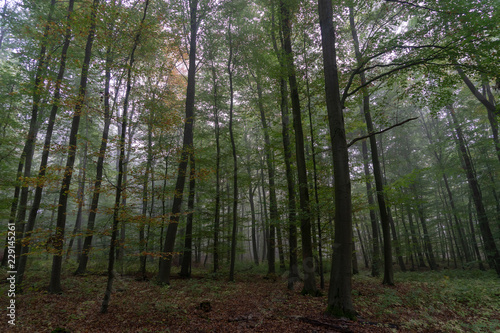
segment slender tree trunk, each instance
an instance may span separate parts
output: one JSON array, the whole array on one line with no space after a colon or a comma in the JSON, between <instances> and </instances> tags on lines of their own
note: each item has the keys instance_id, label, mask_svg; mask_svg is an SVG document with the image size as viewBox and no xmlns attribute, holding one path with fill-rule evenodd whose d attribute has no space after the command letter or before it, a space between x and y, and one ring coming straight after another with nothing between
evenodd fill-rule
<instances>
[{"instance_id":1,"label":"slender tree trunk","mask_svg":"<svg viewBox=\"0 0 500 333\"><path fill-rule=\"evenodd\" d=\"M415 230L415 226L413 222L413 215L410 206L408 205L407 207L408 211L408 215L410 230L412 241L412 249L414 253L416 250L416 254L418 259L418 263L419 267L426 267L424 260L424 259L420 245L417 238L417 231Z\"/></svg>"},{"instance_id":2,"label":"slender tree trunk","mask_svg":"<svg viewBox=\"0 0 500 333\"><path fill-rule=\"evenodd\" d=\"M422 226L423 232L423 238L424 248L428 258L429 266L431 270L436 270L437 266L436 264L433 250L424 214L424 210L422 200L420 196L416 194L417 190L415 183L412 186L415 196L414 202L415 200L418 204L417 209L417 214L420 220Z\"/></svg>"},{"instance_id":3,"label":"slender tree trunk","mask_svg":"<svg viewBox=\"0 0 500 333\"><path fill-rule=\"evenodd\" d=\"M136 109L136 105L137 104L133 103L132 108L130 115L127 120L127 137L125 141L128 143L126 149L126 154L123 163L122 171L123 175L122 186L122 191L121 198L122 196L121 207L121 214L126 214L127 202L128 194L127 196L128 172L128 165L130 158L132 148L132 144L136 129L138 123L132 123L129 127L128 122L129 119L133 119ZM126 215L124 219L120 219L119 223L119 227L120 231L119 240L116 245L116 260L121 262L123 271L123 260L125 253L126 226ZM121 126L119 129L121 134ZM117 172L119 168L117 165Z\"/></svg>"},{"instance_id":4,"label":"slender tree trunk","mask_svg":"<svg viewBox=\"0 0 500 333\"><path fill-rule=\"evenodd\" d=\"M219 239L220 217L220 201L221 197L220 190L220 160L221 158L220 141L219 112L218 107L218 84L216 76L216 71L212 60L211 66L213 89L213 109L215 124L216 153L216 182L215 205L214 228L213 256L213 269L214 273L218 271L219 263Z\"/></svg>"},{"instance_id":5,"label":"slender tree trunk","mask_svg":"<svg viewBox=\"0 0 500 333\"><path fill-rule=\"evenodd\" d=\"M77 194L77 202L78 206L76 219L75 224L66 253L66 259L67 261L70 257L75 238L78 237L77 242L77 261L79 261L81 256L82 248L81 236L78 234L81 232L82 222L83 209L85 198L85 192L86 170L87 166L88 146L88 140L85 143L83 154L83 160L81 163L80 169L78 177L79 183ZM88 119L85 125L86 125L86 137L88 137Z\"/></svg>"},{"instance_id":6,"label":"slender tree trunk","mask_svg":"<svg viewBox=\"0 0 500 333\"><path fill-rule=\"evenodd\" d=\"M372 266L371 275L374 277L378 277L380 274L380 247L379 242L378 227L375 210L373 209L375 203L373 197L372 189L372 185L370 179L370 174L368 160L368 150L366 140L362 140L362 150L365 179L365 184L366 188L369 207L369 213L371 225L372 234Z\"/></svg>"},{"instance_id":7,"label":"slender tree trunk","mask_svg":"<svg viewBox=\"0 0 500 333\"><path fill-rule=\"evenodd\" d=\"M118 163L118 177L116 187L115 204L114 202L113 216L112 233L110 243L108 259L107 283L106 288L101 306L100 312L105 313L107 312L112 291L115 274L114 267L116 254L115 253L117 245L118 229L121 217L121 198L123 190L124 167L125 157L125 141L127 133L127 120L130 94L132 85L132 71L135 60L135 52L139 44L143 26L147 13L149 2L149 0L146 0L144 7L143 16L140 22L139 29L134 39L132 49L130 54L129 61L127 68L127 80L122 117L122 125L119 146L120 151Z\"/></svg>"},{"instance_id":8,"label":"slender tree trunk","mask_svg":"<svg viewBox=\"0 0 500 333\"><path fill-rule=\"evenodd\" d=\"M288 196L288 238L290 250L289 253L289 266L288 289L293 289L294 282L300 281L298 269L298 257L296 213L296 204L294 179L291 164L292 155L289 132L289 123L288 96L287 85L284 74L286 71L286 64L282 52L278 46L275 31L274 1L272 4L272 19L271 38L276 56L281 68L282 73L279 78L280 82L280 95L281 97L280 106L282 121L282 137L284 149L284 156L286 173ZM283 39L280 33L281 50L283 48ZM268 140L268 129L264 130ZM261 112L261 118L265 121L263 114ZM280 254L280 266L282 262L281 253ZM261 89L259 92L261 97ZM285 268L282 265L281 269Z\"/></svg>"},{"instance_id":9,"label":"slender tree trunk","mask_svg":"<svg viewBox=\"0 0 500 333\"><path fill-rule=\"evenodd\" d=\"M189 58L188 81L186 95L185 114L186 112L185 121L183 143L181 158L178 168L178 174L175 189L175 194L163 249L163 254L160 260L160 268L157 281L161 284L169 284L173 250L174 248L177 230L181 209L183 198L188 159L194 148L193 143L194 110L195 94L196 53L197 39L197 34L199 23L197 16L198 0L194 0L190 2L190 43Z\"/></svg>"},{"instance_id":10,"label":"slender tree trunk","mask_svg":"<svg viewBox=\"0 0 500 333\"><path fill-rule=\"evenodd\" d=\"M488 118L492 131L496 154L499 161L500 161L500 147L499 128L498 117L499 117L498 113L493 112L490 106L487 109ZM496 108L496 103L487 78L483 76L483 96L486 96L488 101L492 105Z\"/></svg>"},{"instance_id":11,"label":"slender tree trunk","mask_svg":"<svg viewBox=\"0 0 500 333\"><path fill-rule=\"evenodd\" d=\"M315 205L314 214L316 218L317 225L318 239L318 256L320 280L320 288L324 289L325 286L324 281L323 262L322 245L322 234L321 219L319 198L318 189L318 183L317 168L315 146L315 139L312 116L311 100L311 96L309 84L308 69L307 53L305 40L306 40L304 31L304 45L305 67L306 90L307 100L307 106L309 119L309 123L311 139L311 151L313 166L313 181L314 187Z\"/></svg>"},{"instance_id":12,"label":"slender tree trunk","mask_svg":"<svg viewBox=\"0 0 500 333\"><path fill-rule=\"evenodd\" d=\"M259 266L259 260L257 244L256 239L256 219L254 197L254 193L257 186L252 189L252 178L251 165L250 154L247 154L247 160L246 160L248 176L250 180L250 184L248 187L248 191L250 207L251 219L251 247L254 263ZM249 148L251 148L247 138L246 133L244 137L245 145Z\"/></svg>"},{"instance_id":13,"label":"slender tree trunk","mask_svg":"<svg viewBox=\"0 0 500 333\"><path fill-rule=\"evenodd\" d=\"M47 45L51 26L53 19L52 17L55 9L55 0L51 0L50 8L41 43L39 58L35 75L33 90L31 117L28 132L23 150L20 159L18 172L24 170L18 199L14 197L13 206L17 204L17 213L15 221L16 227L16 236L15 253L21 256L21 245L20 241L24 235L25 221L27 206L29 191L29 186L23 182L31 176L31 169L36 138L39 127L39 111L41 103L42 91L44 80L44 73L48 60L46 54ZM19 260L16 264L16 271L19 267Z\"/></svg>"},{"instance_id":14,"label":"slender tree trunk","mask_svg":"<svg viewBox=\"0 0 500 333\"><path fill-rule=\"evenodd\" d=\"M269 192L269 207L270 221L268 229L269 231L269 236L267 239L267 245L268 249L267 253L268 267L268 275L275 274L275 245L276 239L275 234L276 226L278 219L277 201L276 197L275 180L275 170L273 160L273 153L271 149L271 145L268 126L263 103L263 99L259 73L257 73L256 81L258 97L258 106L264 134L264 141L265 145L264 149L268 176Z\"/></svg>"},{"instance_id":15,"label":"slender tree trunk","mask_svg":"<svg viewBox=\"0 0 500 333\"><path fill-rule=\"evenodd\" d=\"M96 177L94 182L92 198L85 234L81 256L77 270L75 272L76 275L80 275L86 272L91 247L97 212L103 175L105 157L109 135L109 130L111 122L110 93L111 67L113 63L112 50L111 45L108 45L106 53L105 76L104 99L104 124L96 168Z\"/></svg>"},{"instance_id":16,"label":"slender tree trunk","mask_svg":"<svg viewBox=\"0 0 500 333\"><path fill-rule=\"evenodd\" d=\"M66 223L67 203L73 171L76 154L78 130L85 99L90 62L92 54L92 47L94 39L96 27L96 16L99 3L99 0L94 0L91 7L91 16L89 33L87 39L80 81L78 96L76 102L69 138L69 142L68 155L65 170L59 195L54 247L55 251L53 258L51 277L48 291L51 293L61 293L61 281L62 255L64 240L64 234Z\"/></svg>"},{"instance_id":17,"label":"slender tree trunk","mask_svg":"<svg viewBox=\"0 0 500 333\"><path fill-rule=\"evenodd\" d=\"M232 63L233 49L231 27L231 17L228 28L229 52L229 56L227 66L229 77L230 103L229 114L229 132L231 144L233 160L233 188L232 229L230 262L229 281L234 281L234 273L236 257L237 238L238 214L238 170L236 146L235 142L233 126L234 104L233 75L233 65Z\"/></svg>"},{"instance_id":18,"label":"slender tree trunk","mask_svg":"<svg viewBox=\"0 0 500 333\"><path fill-rule=\"evenodd\" d=\"M257 242L256 220L255 206L254 199L254 193L257 186L252 190L252 186L249 186L249 197L251 212L251 234L252 248L252 252L255 265L259 265L258 245ZM251 178L250 172L249 174L250 178Z\"/></svg>"},{"instance_id":19,"label":"slender tree trunk","mask_svg":"<svg viewBox=\"0 0 500 333\"><path fill-rule=\"evenodd\" d=\"M21 285L24 276L29 250L29 246L31 238L31 234L34 228L36 219L40 205L45 181L44 179L46 172L50 150L51 141L56 118L59 105L61 101L61 94L60 92L66 66L67 52L69 48L71 36L71 30L70 21L73 11L74 1L71 0L68 5L68 12L66 22L66 28L65 37L61 54L60 65L54 89L54 96L46 134L44 143L35 192L32 205L23 235L23 240L20 254L20 258L16 276L18 285Z\"/></svg>"},{"instance_id":20,"label":"slender tree trunk","mask_svg":"<svg viewBox=\"0 0 500 333\"><path fill-rule=\"evenodd\" d=\"M484 243L485 251L489 264L497 273L500 277L500 255L490 228L489 222L483 202L480 187L474 171L474 166L466 148L465 141L461 128L457 120L453 106L449 105L447 108L452 119L457 140L457 144L459 148L463 164L463 168L466 173L471 193L477 213L477 216L482 237Z\"/></svg>"},{"instance_id":21,"label":"slender tree trunk","mask_svg":"<svg viewBox=\"0 0 500 333\"><path fill-rule=\"evenodd\" d=\"M267 202L264 184L265 183L264 176L264 168L262 159L260 159L260 169L261 173L260 182L259 200L261 204L261 220L263 228L262 227L263 233L263 249L262 258L267 258L269 261L268 251L269 241L269 221L267 212L268 212L267 206ZM269 273L269 266L268 268L268 275ZM262 195L260 195L261 193L262 191ZM273 266L274 268L274 263Z\"/></svg>"},{"instance_id":22,"label":"slender tree trunk","mask_svg":"<svg viewBox=\"0 0 500 333\"><path fill-rule=\"evenodd\" d=\"M182 259L181 270L180 275L187 278L191 277L192 248L192 235L194 211L196 177L195 160L193 151L190 156L190 174L188 202L188 212L186 225L185 238L184 249Z\"/></svg>"},{"instance_id":23,"label":"slender tree trunk","mask_svg":"<svg viewBox=\"0 0 500 333\"><path fill-rule=\"evenodd\" d=\"M462 224L457 215L457 211L452 193L449 185L448 178L445 172L443 170L442 176L444 183L448 196L451 209L455 223L455 228L458 233L460 242L467 262L471 261L471 255L466 243L462 228ZM433 145L433 140L430 129L425 120L421 112L421 117L429 144ZM437 152L439 151L433 150L434 156L439 166L444 170L444 166L441 154ZM461 261L463 259L460 257Z\"/></svg>"},{"instance_id":24,"label":"slender tree trunk","mask_svg":"<svg viewBox=\"0 0 500 333\"><path fill-rule=\"evenodd\" d=\"M289 266L288 289L293 289L294 283L299 281L298 254L297 228L296 209L296 197L295 182L292 167L292 149L290 139L288 100L288 95L286 82L284 78L280 78L280 82L281 100L280 105L282 120L282 132L284 152L285 166L287 183L288 197L288 219L289 245L290 249L289 254Z\"/></svg>"},{"instance_id":25,"label":"slender tree trunk","mask_svg":"<svg viewBox=\"0 0 500 333\"><path fill-rule=\"evenodd\" d=\"M477 261L479 262L479 266L480 270L485 271L485 268L482 262L482 261L478 245L476 239L476 237L472 213L471 202L469 198L468 210L469 212L469 221L471 236L471 240L474 251L476 255Z\"/></svg>"},{"instance_id":26,"label":"slender tree trunk","mask_svg":"<svg viewBox=\"0 0 500 333\"><path fill-rule=\"evenodd\" d=\"M297 81L295 71L294 58L291 41L292 25L290 18L291 15L289 6L285 1L280 0L281 18L284 45L284 56L289 82L292 103L293 123L295 134L296 158L298 176L299 192L300 212L299 216L301 222L300 226L301 232L304 278L303 294L315 295L318 293L316 285L315 272L313 254L311 226L311 213L309 195L309 190L305 157L304 138L302 124L300 102Z\"/></svg>"},{"instance_id":27,"label":"slender tree trunk","mask_svg":"<svg viewBox=\"0 0 500 333\"><path fill-rule=\"evenodd\" d=\"M146 271L147 255L145 254L147 250L146 248L145 225L147 223L149 229L150 221L147 216L148 204L149 190L148 192L149 179L149 175L152 174L152 161L153 157L152 148L152 144L153 118L151 113L148 121L147 138L147 150L146 169L144 175L143 187L142 202L142 217L140 223L139 233L140 261L140 265L139 272L142 277L142 281L146 279ZM155 196L151 196L152 198Z\"/></svg>"},{"instance_id":28,"label":"slender tree trunk","mask_svg":"<svg viewBox=\"0 0 500 333\"><path fill-rule=\"evenodd\" d=\"M357 223L357 221L355 227L359 239L363 257L365 266L365 268L369 268L369 262L365 249L363 238L359 227Z\"/></svg>"},{"instance_id":29,"label":"slender tree trunk","mask_svg":"<svg viewBox=\"0 0 500 333\"><path fill-rule=\"evenodd\" d=\"M335 189L335 235L330 278L330 284L328 294L328 307L327 312L335 316L355 317L356 313L353 306L351 292L352 262L351 258L353 250L352 241L353 237L351 207L351 188L348 162L349 158L348 154L344 121L339 90L339 85L335 41L336 37L333 22L333 12L331 0L318 0L318 8L322 41L326 101L329 125L329 131L332 149Z\"/></svg>"},{"instance_id":30,"label":"slender tree trunk","mask_svg":"<svg viewBox=\"0 0 500 333\"><path fill-rule=\"evenodd\" d=\"M384 273L383 284L392 285L394 284L394 275L392 261L392 248L390 232L390 226L383 188L382 170L380 165L377 144L375 135L369 136L371 153L372 160L373 172L375 180L376 194L377 198L382 229L383 241ZM363 108L368 134L374 133L374 129L370 111L369 93L366 87L362 89L363 97ZM351 31L353 38L356 56L359 65L362 63L362 55L360 51L359 42L354 20L353 8L350 6L349 11ZM361 85L365 85L367 82L363 71L360 74Z\"/></svg>"}]
</instances>

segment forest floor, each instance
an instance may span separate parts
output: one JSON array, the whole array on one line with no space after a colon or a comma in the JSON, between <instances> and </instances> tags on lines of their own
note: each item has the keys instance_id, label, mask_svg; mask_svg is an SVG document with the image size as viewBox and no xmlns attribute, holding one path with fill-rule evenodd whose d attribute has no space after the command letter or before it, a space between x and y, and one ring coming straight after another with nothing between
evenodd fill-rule
<instances>
[{"instance_id":1,"label":"forest floor","mask_svg":"<svg viewBox=\"0 0 500 333\"><path fill-rule=\"evenodd\" d=\"M369 277L369 271L363 271L353 278L353 303L359 314L357 321L330 318L324 314L327 302L327 288L320 297L302 296L300 283L291 291L286 289L286 278L266 279L252 268L237 274L236 281L231 283L227 281L227 277L196 270L190 280L173 277L170 286L161 287L154 283L154 278L151 273L149 281L137 281L135 275L124 275L116 278L108 312L104 314L99 313L107 277L101 272L75 277L68 272L63 279L64 294L52 295L45 291L48 281L45 277L47 271L28 276L24 294L16 294L16 327L7 324L8 317L3 312L0 324L0 332L51 332L58 327L63 332L295 332L500 332L500 282L493 272L446 270L438 272L396 273L396 285L392 287L382 286L381 279ZM7 284L3 278L0 287L1 308L5 311L7 300Z\"/></svg>"}]
</instances>

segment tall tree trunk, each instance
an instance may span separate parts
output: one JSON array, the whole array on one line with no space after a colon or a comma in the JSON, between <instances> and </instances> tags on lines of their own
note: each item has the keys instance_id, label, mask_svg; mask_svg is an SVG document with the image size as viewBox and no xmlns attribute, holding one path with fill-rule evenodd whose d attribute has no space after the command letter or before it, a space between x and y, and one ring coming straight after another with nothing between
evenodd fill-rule
<instances>
[{"instance_id":1,"label":"tall tree trunk","mask_svg":"<svg viewBox=\"0 0 500 333\"><path fill-rule=\"evenodd\" d=\"M333 22L333 13L331 0L318 0L318 8L321 31L324 67L325 87L325 92L329 125L329 131L332 149L335 190L335 235L328 295L328 307L327 312L335 316L355 317L356 313L353 306L351 293L352 263L351 259L353 250L352 242L353 236L351 210L352 206L347 144L343 114L340 96L335 41L336 37Z\"/></svg>"},{"instance_id":2,"label":"tall tree trunk","mask_svg":"<svg viewBox=\"0 0 500 333\"><path fill-rule=\"evenodd\" d=\"M370 180L370 173L368 161L368 150L366 140L362 140L362 151L364 170L365 180L365 184L366 188L369 207L369 212L372 234L371 232L372 240L372 266L371 275L374 277L378 277L380 274L380 247L379 242L378 227L375 210L373 208L375 204L372 191L372 184Z\"/></svg>"},{"instance_id":3,"label":"tall tree trunk","mask_svg":"<svg viewBox=\"0 0 500 333\"><path fill-rule=\"evenodd\" d=\"M413 222L413 214L411 210L410 205L407 206L408 211L408 215L410 230L411 235L412 239L413 251L416 251L416 255L418 259L418 266L421 267L426 267L424 260L424 257L421 249L420 244L417 238L417 231Z\"/></svg>"},{"instance_id":4,"label":"tall tree trunk","mask_svg":"<svg viewBox=\"0 0 500 333\"><path fill-rule=\"evenodd\" d=\"M300 213L299 216L301 222L300 226L301 232L304 278L303 294L307 294L316 295L318 291L316 285L315 272L313 254L311 226L311 213L309 195L309 191L305 155L304 138L302 124L300 102L294 62L294 55L292 49L291 37L292 31L291 15L289 5L285 1L280 0L281 21L283 34L284 58L286 65L291 95L293 119L293 125L295 133L296 160L297 166L299 190Z\"/></svg>"},{"instance_id":5,"label":"tall tree trunk","mask_svg":"<svg viewBox=\"0 0 500 333\"><path fill-rule=\"evenodd\" d=\"M307 56L306 42L305 44L306 37L304 33L305 74L306 84L307 106L308 111L310 132L311 138L311 151L313 166L313 181L314 189L315 205L314 214L316 218L317 225L318 239L318 256L320 280L320 288L324 289L325 286L324 281L323 262L322 245L322 232L321 219L319 198L318 189L318 183L317 168L315 146L315 139L312 116L311 97L309 82L308 65Z\"/></svg>"},{"instance_id":6,"label":"tall tree trunk","mask_svg":"<svg viewBox=\"0 0 500 333\"><path fill-rule=\"evenodd\" d=\"M500 162L500 147L499 128L498 117L499 117L498 113L493 112L493 111L489 106L487 109L488 118L492 131L493 136L493 140L495 147L497 157ZM487 78L483 76L483 96L486 96L488 101L492 105L496 108L496 103Z\"/></svg>"},{"instance_id":7,"label":"tall tree trunk","mask_svg":"<svg viewBox=\"0 0 500 333\"><path fill-rule=\"evenodd\" d=\"M258 244L257 245L256 214L255 212L254 193L257 186L252 190L252 186L249 186L249 197L251 212L251 232L252 252L255 265L259 265Z\"/></svg>"},{"instance_id":8,"label":"tall tree trunk","mask_svg":"<svg viewBox=\"0 0 500 333\"><path fill-rule=\"evenodd\" d=\"M250 180L250 184L248 187L248 191L250 207L251 219L251 248L253 259L255 265L259 265L259 258L257 245L256 238L256 217L255 210L254 193L258 185L252 189L252 176L251 167L250 154L247 154L246 165L247 163L247 170L248 176ZM245 133L244 138L246 147L251 148Z\"/></svg>"},{"instance_id":9,"label":"tall tree trunk","mask_svg":"<svg viewBox=\"0 0 500 333\"><path fill-rule=\"evenodd\" d=\"M120 151L118 163L118 176L116 186L115 202L114 204L112 230L108 258L107 281L106 288L101 306L100 313L107 313L114 280L116 274L114 270L116 245L118 236L118 228L121 217L121 197L123 190L124 167L125 157L125 141L127 133L127 120L130 94L132 86L132 71L135 60L135 52L140 42L141 35L149 4L149 0L146 0L144 7L143 16L140 22L138 31L135 36L129 58L129 62L127 68L127 72L126 89L122 117L122 125L119 143L119 149Z\"/></svg>"},{"instance_id":10,"label":"tall tree trunk","mask_svg":"<svg viewBox=\"0 0 500 333\"><path fill-rule=\"evenodd\" d=\"M238 209L238 173L237 156L233 126L234 104L233 75L233 65L232 63L233 49L231 27L231 17L228 28L229 56L227 66L229 77L230 100L229 117L229 130L233 160L233 192L232 225L231 246L229 280L234 282L234 273L236 257L237 227Z\"/></svg>"},{"instance_id":11,"label":"tall tree trunk","mask_svg":"<svg viewBox=\"0 0 500 333\"><path fill-rule=\"evenodd\" d=\"M69 142L68 155L65 170L59 195L54 247L55 251L53 258L52 269L49 287L49 293L61 293L61 281L62 255L64 240L64 233L66 224L67 202L72 178L73 170L76 154L78 130L85 99L90 62L92 54L92 47L94 39L96 26L96 16L99 3L99 0L94 0L90 10L90 27L86 44L82 69L78 95L73 116L69 138Z\"/></svg>"},{"instance_id":12,"label":"tall tree trunk","mask_svg":"<svg viewBox=\"0 0 500 333\"><path fill-rule=\"evenodd\" d=\"M470 252L467 246L464 234L462 228L462 222L458 219L457 211L452 193L449 185L448 178L444 170L444 164L441 155L438 151L434 150L433 149L433 153L436 160L441 169L443 169L442 176L444 183L448 196L451 209L455 224L455 228L458 234L461 245L463 251L465 256L465 260L468 262L472 261ZM421 117L429 144L433 145L433 140L432 135L430 129L425 120L421 112Z\"/></svg>"},{"instance_id":13,"label":"tall tree trunk","mask_svg":"<svg viewBox=\"0 0 500 333\"><path fill-rule=\"evenodd\" d=\"M146 279L146 271L147 255L145 254L147 250L146 248L145 225L147 223L149 228L150 222L147 216L148 204L149 190L148 192L149 179L149 175L152 173L151 168L153 156L152 149L152 142L153 120L152 113L150 113L150 117L148 121L147 138L147 148L146 169L144 175L143 187L142 202L142 217L140 222L139 233L140 261L139 273L142 277L142 281Z\"/></svg>"},{"instance_id":14,"label":"tall tree trunk","mask_svg":"<svg viewBox=\"0 0 500 333\"><path fill-rule=\"evenodd\" d=\"M19 165L18 172L24 170L18 199L14 195L13 207L17 204L17 214L15 219L16 229L16 236L15 253L20 255L22 251L20 240L23 238L24 234L26 212L29 192L29 186L23 182L31 176L31 169L36 138L39 127L39 111L41 103L42 89L44 82L44 72L46 68L47 59L46 52L50 29L52 24L55 7L55 0L51 0L50 9L42 38L34 82L33 91L31 117L28 132L23 150L21 154ZM19 261L16 264L16 271L19 267ZM17 185L14 193L17 193Z\"/></svg>"},{"instance_id":15,"label":"tall tree trunk","mask_svg":"<svg viewBox=\"0 0 500 333\"><path fill-rule=\"evenodd\" d=\"M196 176L195 162L194 151L190 155L190 174L188 202L188 212L186 225L185 238L184 249L182 259L181 270L180 275L183 277L191 277L192 247L192 235L194 211Z\"/></svg>"},{"instance_id":16,"label":"tall tree trunk","mask_svg":"<svg viewBox=\"0 0 500 333\"><path fill-rule=\"evenodd\" d=\"M212 75L213 91L213 109L215 125L216 153L216 183L214 227L213 259L213 271L214 273L218 271L219 263L219 239L220 217L220 201L221 197L220 182L220 160L221 158L220 141L219 112L218 107L218 84L216 76L216 72L215 67L212 59L211 66Z\"/></svg>"},{"instance_id":17,"label":"tall tree trunk","mask_svg":"<svg viewBox=\"0 0 500 333\"><path fill-rule=\"evenodd\" d=\"M177 230L181 209L183 198L188 159L194 148L193 143L194 110L195 96L196 51L197 41L197 34L199 23L197 15L198 5L198 0L190 1L190 38L189 61L188 78L186 95L185 114L185 120L183 142L181 157L178 168L178 172L175 189L175 194L165 240L162 257L160 259L160 268L157 281L161 284L169 284L173 250L174 248Z\"/></svg>"},{"instance_id":18,"label":"tall tree trunk","mask_svg":"<svg viewBox=\"0 0 500 333\"><path fill-rule=\"evenodd\" d=\"M402 272L406 272L406 268L401 252L401 246L396 228L395 223L392 216L391 206L387 206L387 215L389 224L391 229L392 237L392 241L394 245L398 261L398 265L399 265ZM379 134L380 148L381 146L382 169L383 171L382 176L383 182L383 186L387 186L387 181L385 163L384 152L382 140L383 136Z\"/></svg>"},{"instance_id":19,"label":"tall tree trunk","mask_svg":"<svg viewBox=\"0 0 500 333\"><path fill-rule=\"evenodd\" d=\"M260 73L257 73L256 81L258 98L258 106L260 114L261 123L263 128L265 145L264 149L267 169L269 189L269 209L270 221L268 229L269 231L269 237L267 237L267 245L268 275L275 274L275 244L276 240L275 234L276 226L278 219L278 214L275 181L275 170L273 160L273 153L271 149L271 145L268 126L264 108L263 101Z\"/></svg>"},{"instance_id":20,"label":"tall tree trunk","mask_svg":"<svg viewBox=\"0 0 500 333\"><path fill-rule=\"evenodd\" d=\"M468 206L469 216L469 223L470 227L471 237L472 246L476 255L476 258L479 263L479 266L480 270L485 271L485 268L482 262L482 261L478 245L476 239L475 229L474 226L472 210L471 206L472 204L470 198L469 200Z\"/></svg>"},{"instance_id":21,"label":"tall tree trunk","mask_svg":"<svg viewBox=\"0 0 500 333\"><path fill-rule=\"evenodd\" d=\"M417 214L420 220L422 226L423 232L423 240L425 252L427 255L429 266L431 270L436 270L437 266L436 264L433 250L424 214L424 210L421 196L417 194L417 189L415 183L411 186L415 195L414 200L417 204Z\"/></svg>"},{"instance_id":22,"label":"tall tree trunk","mask_svg":"<svg viewBox=\"0 0 500 333\"><path fill-rule=\"evenodd\" d=\"M392 261L392 246L391 242L389 217L388 217L383 186L382 172L380 164L376 138L374 135L369 136L371 153L374 178L375 178L376 195L378 203L382 229L383 243L384 271L383 284L392 285L394 284L394 275ZM368 134L374 133L374 128L371 116L369 94L366 87L362 89L363 97L363 108ZM350 25L355 49L356 57L358 64L362 64L362 55L360 51L359 42L354 20L353 8L352 5L349 9ZM360 74L361 85L365 85L367 82L363 71Z\"/></svg>"},{"instance_id":23,"label":"tall tree trunk","mask_svg":"<svg viewBox=\"0 0 500 333\"><path fill-rule=\"evenodd\" d=\"M128 194L127 196L128 173L128 165L130 158L132 147L133 140L138 122L130 124L132 125L127 125L127 137L125 141L127 142L126 153L122 168L123 179L122 182L122 193L121 195L122 199L120 208L122 213L126 214L127 202ZM119 227L120 231L119 240L116 245L116 260L122 263L122 272L123 270L123 260L125 253L126 226L127 224L125 219L120 219L119 223ZM133 119L136 109L136 105L134 102L128 119ZM120 135L121 137L121 123L119 126ZM117 173L119 168L117 164ZM118 157L120 152L118 150Z\"/></svg>"},{"instance_id":24,"label":"tall tree trunk","mask_svg":"<svg viewBox=\"0 0 500 333\"><path fill-rule=\"evenodd\" d=\"M82 221L83 209L85 198L85 188L86 174L88 151L88 140L85 143L81 165L78 177L78 181L79 183L77 193L77 215L73 231L70 240L66 253L66 261L70 257L75 238L78 237L77 242L77 260L79 261L81 256L82 246L81 238L79 234L81 231ZM86 127L86 137L88 137L88 118L85 125Z\"/></svg>"},{"instance_id":25,"label":"tall tree trunk","mask_svg":"<svg viewBox=\"0 0 500 333\"><path fill-rule=\"evenodd\" d=\"M162 213L160 230L160 234L158 251L161 252L163 248L164 226L166 218L166 198L168 170L168 153L166 157L165 155L165 169L163 178L162 195ZM160 267L160 265L158 265L158 270Z\"/></svg>"},{"instance_id":26,"label":"tall tree trunk","mask_svg":"<svg viewBox=\"0 0 500 333\"><path fill-rule=\"evenodd\" d=\"M477 216L482 237L484 243L485 251L490 267L496 270L497 273L500 277L500 254L497 247L490 227L488 217L483 202L480 187L474 171L474 167L471 159L468 153L463 134L456 117L455 111L452 105L447 106L447 107L454 125L458 148L459 148L464 171L465 171L476 210Z\"/></svg>"},{"instance_id":27,"label":"tall tree trunk","mask_svg":"<svg viewBox=\"0 0 500 333\"><path fill-rule=\"evenodd\" d=\"M266 258L269 259L268 255L269 237L269 222L267 204L267 200L266 196L265 187L264 167L262 158L260 158L260 182L259 201L261 204L261 219L263 234L263 249L262 258ZM269 273L269 266L268 268L268 275Z\"/></svg>"},{"instance_id":28,"label":"tall tree trunk","mask_svg":"<svg viewBox=\"0 0 500 333\"><path fill-rule=\"evenodd\" d=\"M274 50L282 71L282 75L280 75L280 107L282 123L282 136L287 185L288 197L288 239L290 251L289 252L289 266L288 289L292 290L295 282L300 281L299 275L298 260L297 221L296 223L296 203L295 182L292 167L292 150L290 137L289 120L288 95L287 84L284 75L286 72L286 65L282 55L282 51L278 46L275 31L274 6L272 13L272 23L271 36ZM283 43L282 36L280 34L280 43L282 49Z\"/></svg>"},{"instance_id":29,"label":"tall tree trunk","mask_svg":"<svg viewBox=\"0 0 500 333\"><path fill-rule=\"evenodd\" d=\"M360 244L363 257L365 266L365 268L369 268L369 262L368 257L366 253L365 247L363 239L359 226L358 226L357 222L355 222L356 224L355 226L359 241L360 241Z\"/></svg>"},{"instance_id":30,"label":"tall tree trunk","mask_svg":"<svg viewBox=\"0 0 500 333\"><path fill-rule=\"evenodd\" d=\"M23 239L19 263L16 276L18 285L21 285L24 276L29 250L31 234L34 228L36 219L40 205L45 181L44 179L46 172L50 150L52 136L59 105L61 101L61 94L60 92L66 66L67 52L69 48L71 36L71 30L70 21L73 11L74 1L71 0L68 5L68 10L66 22L66 28L65 37L61 54L60 65L54 89L54 96L43 148L42 156L40 164L34 198L25 229L23 235Z\"/></svg>"},{"instance_id":31,"label":"tall tree trunk","mask_svg":"<svg viewBox=\"0 0 500 333\"><path fill-rule=\"evenodd\" d=\"M106 51L105 75L104 98L104 124L96 168L96 177L94 182L92 198L83 245L81 256L77 270L75 272L76 275L80 275L86 272L92 241L100 195L104 168L104 162L109 135L109 130L111 122L110 93L111 69L113 63L112 48L109 44Z\"/></svg>"}]
</instances>

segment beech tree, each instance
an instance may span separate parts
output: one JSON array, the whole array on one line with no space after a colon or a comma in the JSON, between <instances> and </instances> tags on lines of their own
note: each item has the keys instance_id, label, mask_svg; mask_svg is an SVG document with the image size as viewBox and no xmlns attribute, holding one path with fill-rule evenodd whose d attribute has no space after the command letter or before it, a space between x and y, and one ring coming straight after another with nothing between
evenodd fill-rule
<instances>
[{"instance_id":1,"label":"beech tree","mask_svg":"<svg viewBox=\"0 0 500 333\"><path fill-rule=\"evenodd\" d=\"M84 104L87 87L88 74L89 70L96 27L96 18L99 0L94 0L90 9L91 17L90 26L85 49L85 54L83 62L79 88L69 138L68 155L60 192L59 194L57 220L56 228L54 236L54 244L55 252L53 259L51 278L49 288L49 293L59 293L62 291L61 286L61 274L64 237L66 222L67 205L69 188L71 183L76 154L77 138L82 111Z\"/></svg>"}]
</instances>

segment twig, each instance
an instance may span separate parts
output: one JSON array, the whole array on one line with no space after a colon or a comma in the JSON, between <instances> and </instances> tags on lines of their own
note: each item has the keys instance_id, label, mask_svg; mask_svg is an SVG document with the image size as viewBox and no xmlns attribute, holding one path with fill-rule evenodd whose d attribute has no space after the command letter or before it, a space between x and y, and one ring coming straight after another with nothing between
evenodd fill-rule
<instances>
[{"instance_id":1,"label":"twig","mask_svg":"<svg viewBox=\"0 0 500 333\"><path fill-rule=\"evenodd\" d=\"M425 6L415 4L408 1L392 0L386 0L386 2L393 2L405 5L408 5L417 8L424 9L430 11L441 13L443 13L443 11Z\"/></svg>"},{"instance_id":2,"label":"twig","mask_svg":"<svg viewBox=\"0 0 500 333\"><path fill-rule=\"evenodd\" d=\"M403 121L399 123L393 125L380 131L374 132L361 137L356 138L349 142L347 146L348 148L354 144L356 142L367 138L375 135L383 133L390 130L394 128L402 125L408 122L418 119L418 117L413 117L415 118L410 118Z\"/></svg>"}]
</instances>

